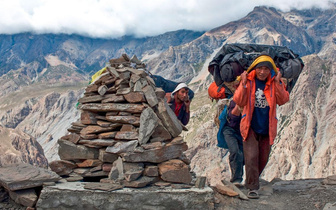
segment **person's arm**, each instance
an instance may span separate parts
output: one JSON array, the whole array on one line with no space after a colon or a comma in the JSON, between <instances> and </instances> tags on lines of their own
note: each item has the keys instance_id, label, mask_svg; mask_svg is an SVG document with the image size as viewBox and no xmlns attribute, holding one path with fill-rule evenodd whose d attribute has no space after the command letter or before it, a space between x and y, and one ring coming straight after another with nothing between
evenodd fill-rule
<instances>
[{"instance_id":1,"label":"person's arm","mask_svg":"<svg viewBox=\"0 0 336 210\"><path fill-rule=\"evenodd\" d=\"M236 106L232 109L232 112L231 110L232 115L236 116L240 116L242 110L238 105L234 105Z\"/></svg>"},{"instance_id":2,"label":"person's arm","mask_svg":"<svg viewBox=\"0 0 336 210\"><path fill-rule=\"evenodd\" d=\"M188 100L184 102L185 108L185 114L184 112L183 117L181 121L183 125L187 125L190 119L190 104L191 102L192 101Z\"/></svg>"},{"instance_id":3,"label":"person's arm","mask_svg":"<svg viewBox=\"0 0 336 210\"><path fill-rule=\"evenodd\" d=\"M280 71L279 71L274 80L275 86L275 90L276 102L278 105L282 105L288 102L289 100L289 94L286 90L285 84L281 81L281 75Z\"/></svg>"},{"instance_id":4,"label":"person's arm","mask_svg":"<svg viewBox=\"0 0 336 210\"><path fill-rule=\"evenodd\" d=\"M233 97L233 101L240 107L245 107L243 106L247 105L248 100L247 97L247 73L245 70L241 75L241 81L238 87L235 92Z\"/></svg>"},{"instance_id":5,"label":"person's arm","mask_svg":"<svg viewBox=\"0 0 336 210\"><path fill-rule=\"evenodd\" d=\"M167 101L167 103L170 103L171 99L171 93L167 93L166 92L165 97Z\"/></svg>"}]
</instances>

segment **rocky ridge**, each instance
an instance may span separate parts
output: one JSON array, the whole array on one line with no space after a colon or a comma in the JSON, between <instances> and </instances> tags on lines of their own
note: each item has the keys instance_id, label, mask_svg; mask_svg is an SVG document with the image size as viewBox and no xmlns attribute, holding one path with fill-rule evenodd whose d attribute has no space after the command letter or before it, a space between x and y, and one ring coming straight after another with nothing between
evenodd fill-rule
<instances>
[{"instance_id":1,"label":"rocky ridge","mask_svg":"<svg viewBox=\"0 0 336 210\"><path fill-rule=\"evenodd\" d=\"M0 149L0 167L2 167L18 163L28 163L32 165L43 167L45 168L48 167L48 162L44 154L43 148L41 146L36 140L36 139L29 135L21 131L14 129L7 128L0 124L0 140L1 144Z\"/></svg>"}]
</instances>

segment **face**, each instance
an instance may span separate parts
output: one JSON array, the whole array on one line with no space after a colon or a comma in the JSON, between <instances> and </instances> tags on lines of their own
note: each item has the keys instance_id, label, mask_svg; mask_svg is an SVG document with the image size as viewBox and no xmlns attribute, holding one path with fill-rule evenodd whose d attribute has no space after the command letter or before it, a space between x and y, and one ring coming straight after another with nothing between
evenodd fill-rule
<instances>
[{"instance_id":1,"label":"face","mask_svg":"<svg viewBox=\"0 0 336 210\"><path fill-rule=\"evenodd\" d=\"M262 80L260 81L265 81L270 73L270 69L269 68L265 66L260 66L262 67L257 67L256 70L256 75L257 79Z\"/></svg>"},{"instance_id":2,"label":"face","mask_svg":"<svg viewBox=\"0 0 336 210\"><path fill-rule=\"evenodd\" d=\"M183 88L179 90L176 94L177 94L177 98L181 101L187 101L188 99L188 95L189 89L185 88Z\"/></svg>"}]
</instances>

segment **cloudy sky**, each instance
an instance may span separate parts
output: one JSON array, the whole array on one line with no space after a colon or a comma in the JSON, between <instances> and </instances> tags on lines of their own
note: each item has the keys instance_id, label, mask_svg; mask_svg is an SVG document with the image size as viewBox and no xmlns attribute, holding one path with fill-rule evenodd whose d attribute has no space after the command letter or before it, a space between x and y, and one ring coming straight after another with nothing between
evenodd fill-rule
<instances>
[{"instance_id":1,"label":"cloudy sky","mask_svg":"<svg viewBox=\"0 0 336 210\"><path fill-rule=\"evenodd\" d=\"M69 34L74 33L92 37L111 38L119 37L125 35L134 35L139 37L157 35L168 31L172 31L182 29L187 29L201 31L211 29L224 24L241 18L247 15L256 6L262 5L275 7L283 11L287 11L293 8L300 9L304 9L313 7L326 8L330 7L329 2L336 2L336 0L245 0L134 0L0 0L0 34L11 34L23 32L52 33L65 33Z\"/></svg>"}]
</instances>

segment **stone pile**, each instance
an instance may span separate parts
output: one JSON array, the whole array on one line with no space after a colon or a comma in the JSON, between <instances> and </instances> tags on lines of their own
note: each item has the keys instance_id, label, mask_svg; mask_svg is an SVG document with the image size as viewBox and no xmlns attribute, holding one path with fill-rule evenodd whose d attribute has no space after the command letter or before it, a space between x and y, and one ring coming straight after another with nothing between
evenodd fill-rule
<instances>
[{"instance_id":1,"label":"stone pile","mask_svg":"<svg viewBox=\"0 0 336 210\"><path fill-rule=\"evenodd\" d=\"M15 164L13 165L0 167L0 203L6 200L10 197L14 202L22 206L28 207L27 209L34 208L38 200L39 193L41 192L42 187L52 183L58 182L62 178L54 172L44 168L42 168L25 163L21 163L19 164ZM8 209L17 209L9 207ZM0 209L3 209L1 205Z\"/></svg>"},{"instance_id":2,"label":"stone pile","mask_svg":"<svg viewBox=\"0 0 336 210\"><path fill-rule=\"evenodd\" d=\"M79 99L81 114L80 121L74 122L68 130L70 133L59 139L59 155L61 160L51 162L49 165L52 170L69 181L83 180L90 183L86 187L91 189L96 188L108 190L118 189L124 187L142 187L153 184L161 186L166 186L172 183L179 183L190 185L192 178L189 166L190 162L185 156L183 152L187 150L187 146L182 137L179 136L184 128L168 105L165 99L165 92L160 88L156 87L154 82L145 69L145 65L134 56L130 58L124 53L121 58L111 59L101 75L88 85L83 97Z\"/></svg>"}]
</instances>

